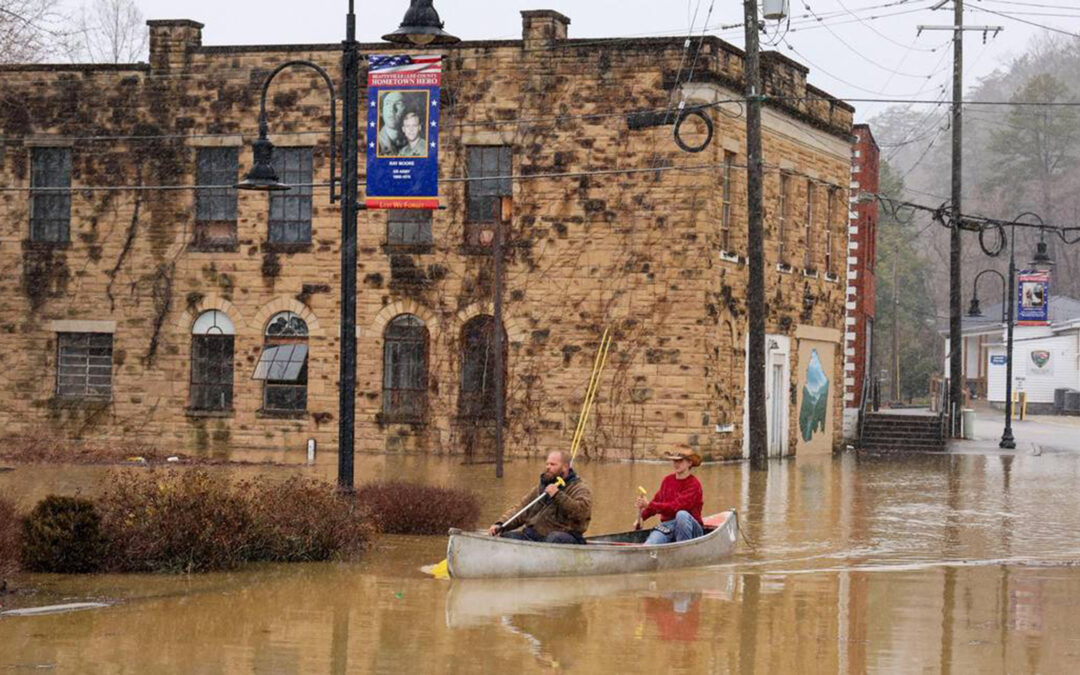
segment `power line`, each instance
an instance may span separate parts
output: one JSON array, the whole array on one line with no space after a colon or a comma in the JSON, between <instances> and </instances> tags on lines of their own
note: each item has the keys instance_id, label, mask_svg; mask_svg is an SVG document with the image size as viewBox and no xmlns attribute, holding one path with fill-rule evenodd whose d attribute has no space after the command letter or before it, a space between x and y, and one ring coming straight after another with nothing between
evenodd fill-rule
<instances>
[{"instance_id":1,"label":"power line","mask_svg":"<svg viewBox=\"0 0 1080 675\"><path fill-rule=\"evenodd\" d=\"M1022 23L1047 30L1053 32L1062 34L1077 38L1080 38L1080 34L1071 32L1044 24L1039 23L1021 18L1014 14L987 9L982 7L974 6L972 9L1013 20Z\"/></svg>"}]
</instances>

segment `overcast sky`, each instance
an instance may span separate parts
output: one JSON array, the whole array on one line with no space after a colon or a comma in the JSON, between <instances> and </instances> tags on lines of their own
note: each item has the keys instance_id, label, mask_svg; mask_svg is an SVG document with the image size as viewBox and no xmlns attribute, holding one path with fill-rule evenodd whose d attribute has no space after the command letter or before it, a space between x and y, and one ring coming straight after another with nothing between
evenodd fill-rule
<instances>
[{"instance_id":1,"label":"overcast sky","mask_svg":"<svg viewBox=\"0 0 1080 675\"><path fill-rule=\"evenodd\" d=\"M952 25L952 2L936 12L929 9L937 0L791 0L790 25L770 23L768 35L763 35L763 49L775 49L810 67L810 82L840 98L901 98L936 99L949 96L952 58L948 31L925 31L917 37L917 25ZM576 38L700 34L704 31L743 47L742 27L724 28L742 20L742 2L738 0L436 0L435 4L449 31L464 39L519 38L521 33L520 9L554 9L571 17L570 36ZM204 45L336 42L343 38L347 0L224 0L136 0L147 19L186 18L204 22ZM965 82L968 86L1022 52L1032 38L1044 31L1024 20L1080 35L1080 0L966 0L966 25L1001 25L1005 30L984 45L982 33L965 33ZM357 1L358 39L373 42L398 26L409 3L405 0ZM861 122L882 109L883 105L856 101L857 117Z\"/></svg>"}]
</instances>

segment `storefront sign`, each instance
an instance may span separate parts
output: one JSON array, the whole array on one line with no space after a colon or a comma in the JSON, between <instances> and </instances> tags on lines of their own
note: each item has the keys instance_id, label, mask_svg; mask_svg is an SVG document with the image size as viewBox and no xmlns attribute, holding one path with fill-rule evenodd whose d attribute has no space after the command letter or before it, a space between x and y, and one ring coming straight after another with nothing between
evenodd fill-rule
<instances>
[{"instance_id":1,"label":"storefront sign","mask_svg":"<svg viewBox=\"0 0 1080 675\"><path fill-rule=\"evenodd\" d=\"M1007 365L1007 357L1004 355L990 355L990 361L991 365L998 366L1002 366Z\"/></svg>"},{"instance_id":2,"label":"storefront sign","mask_svg":"<svg viewBox=\"0 0 1080 675\"><path fill-rule=\"evenodd\" d=\"M368 208L405 209L438 209L438 137L440 112L441 56L371 55L369 59L367 145L367 189L366 204Z\"/></svg>"},{"instance_id":3,"label":"storefront sign","mask_svg":"<svg viewBox=\"0 0 1080 675\"><path fill-rule=\"evenodd\" d=\"M1049 323L1049 314L1050 278L1048 272L1032 271L1021 271L1018 276L1017 325L1045 325Z\"/></svg>"}]
</instances>

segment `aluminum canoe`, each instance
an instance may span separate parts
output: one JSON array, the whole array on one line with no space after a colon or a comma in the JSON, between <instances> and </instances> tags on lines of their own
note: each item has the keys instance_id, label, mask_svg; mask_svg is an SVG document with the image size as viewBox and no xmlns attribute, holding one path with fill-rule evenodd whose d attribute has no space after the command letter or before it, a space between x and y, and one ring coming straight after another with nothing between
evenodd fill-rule
<instances>
[{"instance_id":1,"label":"aluminum canoe","mask_svg":"<svg viewBox=\"0 0 1080 675\"><path fill-rule=\"evenodd\" d=\"M672 544L646 545L642 543L649 530L620 533L587 538L587 545L568 545L521 541L490 536L485 533L451 529L447 552L448 570L451 578L511 578L584 576L646 572L711 565L719 562L734 552L738 534L737 515L733 509L705 518L707 534L692 540Z\"/></svg>"}]
</instances>

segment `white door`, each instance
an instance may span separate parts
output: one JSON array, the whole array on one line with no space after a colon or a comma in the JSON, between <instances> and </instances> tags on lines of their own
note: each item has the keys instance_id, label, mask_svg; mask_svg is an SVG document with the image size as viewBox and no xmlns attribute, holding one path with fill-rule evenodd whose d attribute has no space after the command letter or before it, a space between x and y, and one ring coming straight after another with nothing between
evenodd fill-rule
<instances>
[{"instance_id":1,"label":"white door","mask_svg":"<svg viewBox=\"0 0 1080 675\"><path fill-rule=\"evenodd\" d=\"M786 439L783 428L786 417L786 409L784 391L784 372L785 368L783 363L774 363L771 369L767 394L769 410L768 437L768 456L782 456Z\"/></svg>"}]
</instances>

